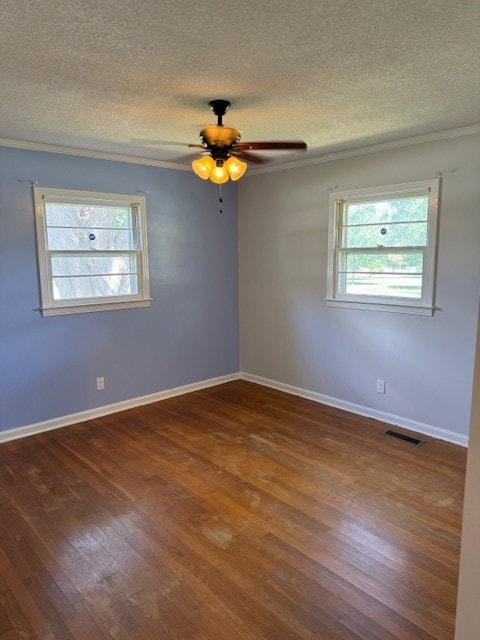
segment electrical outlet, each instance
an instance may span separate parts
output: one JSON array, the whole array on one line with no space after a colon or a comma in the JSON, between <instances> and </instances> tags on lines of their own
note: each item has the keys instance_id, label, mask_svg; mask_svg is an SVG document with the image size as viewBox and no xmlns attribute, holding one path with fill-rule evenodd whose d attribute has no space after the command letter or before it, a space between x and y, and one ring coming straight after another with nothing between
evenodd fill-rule
<instances>
[{"instance_id":1,"label":"electrical outlet","mask_svg":"<svg viewBox=\"0 0 480 640\"><path fill-rule=\"evenodd\" d=\"M377 379L376 384L376 389L377 393L381 394L385 394L385 380Z\"/></svg>"},{"instance_id":2,"label":"electrical outlet","mask_svg":"<svg viewBox=\"0 0 480 640\"><path fill-rule=\"evenodd\" d=\"M96 382L97 390L104 390L105 386L104 377L97 377Z\"/></svg>"}]
</instances>

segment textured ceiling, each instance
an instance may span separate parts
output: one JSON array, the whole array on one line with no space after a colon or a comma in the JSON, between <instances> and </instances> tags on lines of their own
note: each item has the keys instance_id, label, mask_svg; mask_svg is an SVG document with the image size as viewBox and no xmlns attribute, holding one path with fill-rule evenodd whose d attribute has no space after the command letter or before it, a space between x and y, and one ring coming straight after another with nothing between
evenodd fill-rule
<instances>
[{"instance_id":1,"label":"textured ceiling","mask_svg":"<svg viewBox=\"0 0 480 640\"><path fill-rule=\"evenodd\" d=\"M206 103L214 97L233 101L224 123L240 129L244 141L304 139L314 155L462 127L480 123L480 3L476 0L301 0L295 3L285 0L241 1L149 0L2 0L0 11L2 34L0 45L0 138L184 163L188 148L138 144L135 139L197 143L200 127L216 122ZM292 159L291 155L268 153L274 159Z\"/></svg>"}]
</instances>

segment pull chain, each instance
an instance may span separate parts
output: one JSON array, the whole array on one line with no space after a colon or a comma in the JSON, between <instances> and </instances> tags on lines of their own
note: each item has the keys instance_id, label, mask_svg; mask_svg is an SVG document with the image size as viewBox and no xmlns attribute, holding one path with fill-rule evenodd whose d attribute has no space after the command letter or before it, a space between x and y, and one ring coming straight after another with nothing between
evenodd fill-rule
<instances>
[{"instance_id":1,"label":"pull chain","mask_svg":"<svg viewBox=\"0 0 480 640\"><path fill-rule=\"evenodd\" d=\"M222 214L223 214L223 204L222 191L222 187L220 183L219 188L219 213Z\"/></svg>"}]
</instances>

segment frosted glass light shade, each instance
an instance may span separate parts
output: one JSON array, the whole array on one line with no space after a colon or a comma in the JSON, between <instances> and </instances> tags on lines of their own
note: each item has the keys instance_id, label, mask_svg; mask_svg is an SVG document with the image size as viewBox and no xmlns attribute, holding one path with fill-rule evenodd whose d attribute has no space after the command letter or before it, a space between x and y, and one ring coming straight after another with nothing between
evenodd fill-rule
<instances>
[{"instance_id":1,"label":"frosted glass light shade","mask_svg":"<svg viewBox=\"0 0 480 640\"><path fill-rule=\"evenodd\" d=\"M216 165L212 170L210 176L211 181L217 184L223 184L229 180L229 175L226 168L223 162L221 166Z\"/></svg>"},{"instance_id":2,"label":"frosted glass light shade","mask_svg":"<svg viewBox=\"0 0 480 640\"><path fill-rule=\"evenodd\" d=\"M201 179L206 180L210 177L212 170L215 166L215 162L211 156L207 156L193 160L192 165L193 170Z\"/></svg>"},{"instance_id":3,"label":"frosted glass light shade","mask_svg":"<svg viewBox=\"0 0 480 640\"><path fill-rule=\"evenodd\" d=\"M234 181L241 178L247 169L248 165L244 162L233 156L224 161L222 157L215 159L210 155L193 160L192 167L197 176L204 180L208 179L217 184L222 184L228 181L230 177Z\"/></svg>"},{"instance_id":4,"label":"frosted glass light shade","mask_svg":"<svg viewBox=\"0 0 480 640\"><path fill-rule=\"evenodd\" d=\"M228 172L232 180L235 181L241 178L244 174L246 170L248 165L244 162L232 156L232 157L228 158L224 165Z\"/></svg>"}]
</instances>

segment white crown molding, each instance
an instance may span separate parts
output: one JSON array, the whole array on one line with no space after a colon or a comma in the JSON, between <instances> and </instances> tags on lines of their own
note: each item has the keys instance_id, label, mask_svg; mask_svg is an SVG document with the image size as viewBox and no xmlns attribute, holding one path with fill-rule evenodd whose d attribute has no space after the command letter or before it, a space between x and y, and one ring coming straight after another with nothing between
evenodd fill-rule
<instances>
[{"instance_id":1,"label":"white crown molding","mask_svg":"<svg viewBox=\"0 0 480 640\"><path fill-rule=\"evenodd\" d=\"M22 438L71 425L140 406L160 401L177 396L219 385L239 379L239 372L227 375L221 376L174 388L116 403L60 417L34 424L0 431L0 443Z\"/></svg>"},{"instance_id":2,"label":"white crown molding","mask_svg":"<svg viewBox=\"0 0 480 640\"><path fill-rule=\"evenodd\" d=\"M0 146L23 149L26 150L69 155L83 157L127 163L145 165L182 171L191 171L191 166L187 165L181 165L171 162L150 159L133 156L89 150L78 149L41 143L37 143L0 138Z\"/></svg>"},{"instance_id":3,"label":"white crown molding","mask_svg":"<svg viewBox=\"0 0 480 640\"><path fill-rule=\"evenodd\" d=\"M248 176L285 170L348 158L393 149L410 146L464 136L480 134L480 124L470 126L407 138L390 141L367 146L363 146L353 149L330 153L328 154L290 161L280 164L269 165L262 167L256 167L249 169Z\"/></svg>"},{"instance_id":4,"label":"white crown molding","mask_svg":"<svg viewBox=\"0 0 480 640\"><path fill-rule=\"evenodd\" d=\"M386 142L327 154L260 167L249 167L248 176L279 171L352 157L392 149L469 135L474 135L480 133L480 124L470 126ZM92 158L112 161L145 165L182 171L191 171L191 165L182 165L171 162L91 150L86 150L46 144L0 138L0 146L30 150Z\"/></svg>"},{"instance_id":5,"label":"white crown molding","mask_svg":"<svg viewBox=\"0 0 480 640\"><path fill-rule=\"evenodd\" d=\"M287 393L350 412L359 415L375 419L381 422L397 426L438 439L459 445L464 447L468 447L468 437L457 433L420 422L346 401L266 378L244 372L240 372L240 379L271 388Z\"/></svg>"}]
</instances>

